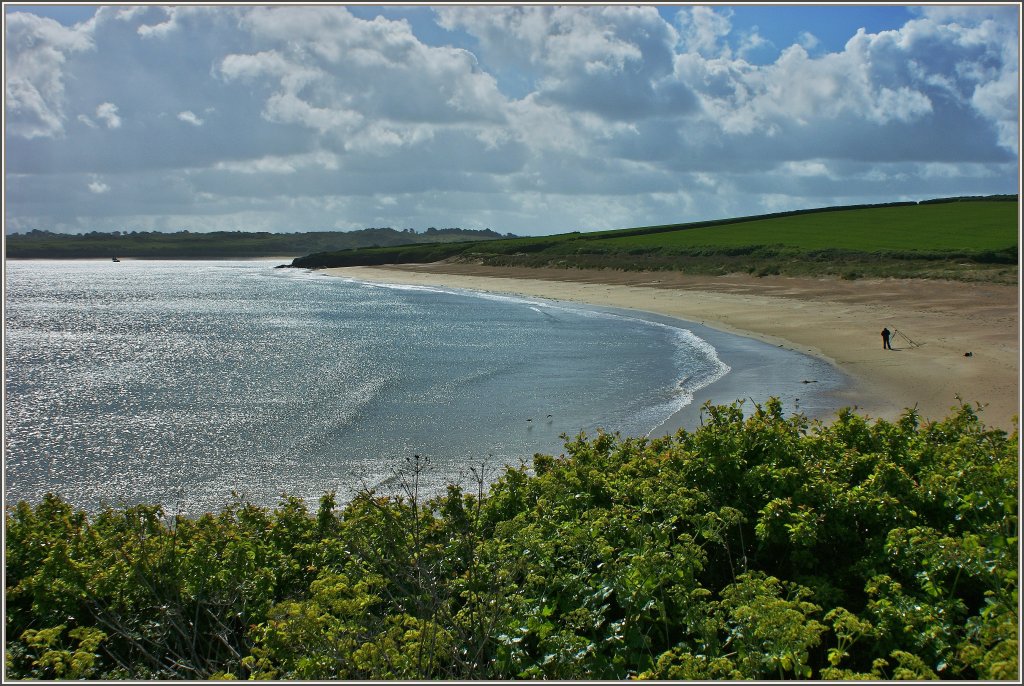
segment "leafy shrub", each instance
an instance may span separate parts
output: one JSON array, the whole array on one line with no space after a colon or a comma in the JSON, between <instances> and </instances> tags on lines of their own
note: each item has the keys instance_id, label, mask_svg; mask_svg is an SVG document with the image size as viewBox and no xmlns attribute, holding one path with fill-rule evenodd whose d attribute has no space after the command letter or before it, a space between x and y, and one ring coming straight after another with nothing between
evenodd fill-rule
<instances>
[{"instance_id":1,"label":"leafy shrub","mask_svg":"<svg viewBox=\"0 0 1024 686\"><path fill-rule=\"evenodd\" d=\"M567 438L564 456L536 455L532 468L509 469L487 489L480 478L474 495L452 485L444 495L423 501L414 486L422 464L410 461L408 496L387 498L366 491L339 509L329 493L312 513L301 500L285 496L272 511L239 501L199 518L168 517L159 507L144 506L87 514L50 495L34 506L20 502L6 512L6 667L8 678L482 679L1014 679L1018 678L1018 436L986 428L966 404L941 421L924 422L911 410L894 422L874 421L843 410L830 425L784 416L774 398L745 415L743 405L705 406L700 429L650 440L607 433Z\"/></svg>"}]
</instances>

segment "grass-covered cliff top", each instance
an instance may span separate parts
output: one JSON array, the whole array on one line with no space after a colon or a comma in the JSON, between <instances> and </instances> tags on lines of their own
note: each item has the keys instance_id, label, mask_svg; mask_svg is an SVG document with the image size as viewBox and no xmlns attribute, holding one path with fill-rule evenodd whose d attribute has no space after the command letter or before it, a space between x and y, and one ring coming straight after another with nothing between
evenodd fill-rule
<instances>
[{"instance_id":1,"label":"grass-covered cliff top","mask_svg":"<svg viewBox=\"0 0 1024 686\"><path fill-rule=\"evenodd\" d=\"M564 456L535 456L532 466L509 470L491 485L423 500L414 485L429 461L410 459L403 499L365 493L339 508L327 493L314 513L300 500L286 497L272 510L240 502L199 518L172 517L157 507L113 508L89 515L52 496L35 505L20 503L6 512L6 678L84 679L608 679L1018 679L1018 436L988 429L966 405L939 422L922 422L910 410L896 422L870 421L846 410L827 426L783 415L774 399L761 407L706 407L700 429L652 440L602 434L568 440Z\"/></svg>"},{"instance_id":2,"label":"grass-covered cliff top","mask_svg":"<svg viewBox=\"0 0 1024 686\"><path fill-rule=\"evenodd\" d=\"M692 273L717 274L743 272L755 274L830 275L851 278L874 276L897 276L1016 282L1018 257L1018 204L1016 196L994 196L985 198L961 198L867 206L825 208L710 221L606 231L423 246L400 246L315 253L294 260L290 266L308 268L431 262L443 260L466 261L495 266L602 268L633 270L680 270Z\"/></svg>"}]
</instances>

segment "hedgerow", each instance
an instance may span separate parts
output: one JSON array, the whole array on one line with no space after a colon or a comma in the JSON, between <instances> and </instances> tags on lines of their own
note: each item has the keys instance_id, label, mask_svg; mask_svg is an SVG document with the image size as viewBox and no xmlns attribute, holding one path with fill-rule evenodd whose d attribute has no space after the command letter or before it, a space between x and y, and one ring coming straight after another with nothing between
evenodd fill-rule
<instances>
[{"instance_id":1,"label":"hedgerow","mask_svg":"<svg viewBox=\"0 0 1024 686\"><path fill-rule=\"evenodd\" d=\"M784 415L774 398L745 415L743 405L705 406L700 428L650 440L607 433L567 438L563 456L540 455L470 493L451 485L441 497L421 498L416 483L424 462L410 460L406 495L386 497L367 491L341 507L326 493L313 513L297 498L285 496L272 510L239 501L197 519L168 515L157 506L135 506L86 514L51 494L35 505L21 502L6 511L6 676L10 679L142 679L146 678L365 679L1018 679L1018 435L986 428L972 408L961 404L944 421L924 422L911 410L892 423L841 411L830 424Z\"/></svg>"}]
</instances>

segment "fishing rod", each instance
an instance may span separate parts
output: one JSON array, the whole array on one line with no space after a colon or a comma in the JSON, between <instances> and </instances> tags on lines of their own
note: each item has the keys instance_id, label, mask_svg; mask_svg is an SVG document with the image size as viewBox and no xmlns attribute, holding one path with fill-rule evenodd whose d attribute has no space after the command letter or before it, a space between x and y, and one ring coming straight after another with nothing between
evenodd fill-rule
<instances>
[{"instance_id":1,"label":"fishing rod","mask_svg":"<svg viewBox=\"0 0 1024 686\"><path fill-rule=\"evenodd\" d=\"M905 340L913 347L920 347L921 344L916 342L906 335L897 329L894 329L894 336L900 336Z\"/></svg>"}]
</instances>

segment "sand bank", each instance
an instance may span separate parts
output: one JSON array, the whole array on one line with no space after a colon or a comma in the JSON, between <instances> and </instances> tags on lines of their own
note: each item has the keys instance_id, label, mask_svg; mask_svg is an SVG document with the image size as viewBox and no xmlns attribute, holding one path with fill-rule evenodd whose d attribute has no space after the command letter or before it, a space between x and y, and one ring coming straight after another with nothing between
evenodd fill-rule
<instances>
[{"instance_id":1,"label":"sand bank","mask_svg":"<svg viewBox=\"0 0 1024 686\"><path fill-rule=\"evenodd\" d=\"M872 418L896 419L906 408L916 407L924 419L943 419L959 400L984 406L979 415L987 425L1013 431L1020 411L1020 300L1017 286L912 280L854 280L740 276L706 277L673 273L501 268L441 263L437 264L327 269L326 273L369 281L444 286L524 295L639 310L696 322L717 330L752 337L777 346L813 355L838 367L852 379L850 387L835 396L836 410L849 406ZM895 332L891 351L883 350L880 332L884 326Z\"/></svg>"}]
</instances>

